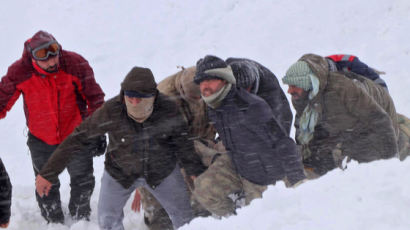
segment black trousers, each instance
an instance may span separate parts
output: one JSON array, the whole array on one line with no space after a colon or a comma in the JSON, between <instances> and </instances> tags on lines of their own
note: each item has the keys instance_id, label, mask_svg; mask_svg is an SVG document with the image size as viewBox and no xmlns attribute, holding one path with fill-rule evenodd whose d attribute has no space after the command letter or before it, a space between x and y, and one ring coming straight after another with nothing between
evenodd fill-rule
<instances>
[{"instance_id":1,"label":"black trousers","mask_svg":"<svg viewBox=\"0 0 410 230\"><path fill-rule=\"evenodd\" d=\"M95 179L93 175L93 161L92 156L86 149L85 151L75 155L67 166L67 170L70 176L70 185L71 189L69 205L68 208L73 219L84 219L89 220L89 216L91 211L90 204L90 200L95 184ZM64 215L62 211L59 189L60 185L60 181L53 185L48 196L40 197L35 191L36 198L41 211L42 216L49 222L56 223L64 223ZM59 145L49 145L29 133L27 144L30 150L31 154L34 172L36 176Z\"/></svg>"}]
</instances>

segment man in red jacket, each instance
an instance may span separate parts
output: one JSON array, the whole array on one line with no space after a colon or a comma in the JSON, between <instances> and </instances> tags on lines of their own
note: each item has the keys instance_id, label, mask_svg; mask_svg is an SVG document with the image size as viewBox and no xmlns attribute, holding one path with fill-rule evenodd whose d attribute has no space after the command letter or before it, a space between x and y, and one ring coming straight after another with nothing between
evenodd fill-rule
<instances>
[{"instance_id":1,"label":"man in red jacket","mask_svg":"<svg viewBox=\"0 0 410 230\"><path fill-rule=\"evenodd\" d=\"M0 119L4 118L21 94L23 95L26 120L29 131L27 144L30 150L35 174L36 176L58 145L88 116L104 103L104 94L94 78L93 70L85 59L77 53L64 50L52 35L41 30L25 42L22 57L10 66L6 75L0 81ZM69 203L70 214L75 219L89 219L90 211L90 198L94 188L95 180L93 174L93 168L92 155L105 150L105 137L96 137L89 140L89 148L78 154L68 167L68 171L70 175L71 197ZM58 181L52 188L49 196L45 197L36 196L42 215L48 222L63 223L64 217L61 207L59 189L60 185Z\"/></svg>"}]
</instances>

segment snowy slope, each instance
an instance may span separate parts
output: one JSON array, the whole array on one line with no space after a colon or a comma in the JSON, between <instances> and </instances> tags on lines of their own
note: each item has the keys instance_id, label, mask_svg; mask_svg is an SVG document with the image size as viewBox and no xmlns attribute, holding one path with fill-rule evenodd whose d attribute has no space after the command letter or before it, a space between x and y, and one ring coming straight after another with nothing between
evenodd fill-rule
<instances>
[{"instance_id":1,"label":"snowy slope","mask_svg":"<svg viewBox=\"0 0 410 230\"><path fill-rule=\"evenodd\" d=\"M48 0L14 1L3 2L0 11L0 74L5 75L8 66L21 56L24 41L41 29L51 32L66 49L76 51L88 59L95 72L96 79L106 93L106 100L119 92L120 82L133 65L151 67L157 81L177 71L176 65L190 66L206 54L214 54L224 58L231 57L247 57L258 61L268 67L279 77L283 76L289 66L305 53L311 52L322 55L337 53L350 53L358 56L369 65L386 72L384 76L399 112L410 115L410 80L408 72L410 49L410 0L348 0L342 1L326 0L261 0L257 1L235 0L200 0L114 1L107 0L93 1L69 0L52 1ZM350 164L347 171L335 170L324 177L304 184L295 189L287 189L281 184L270 188L264 195L264 199L253 202L251 206L239 210L238 216L220 220L210 218L194 220L186 229L390 229L410 229L410 198L408 176L409 161L387 160L364 165ZM26 143L27 129L20 99L4 120L0 120L0 154L9 172L14 187L12 213L10 229L97 229L96 210L104 158L95 158L94 164L97 183L92 199L93 214L90 221L64 225L46 225L40 215L34 196L34 178L30 157ZM141 216L131 212L129 204L124 208L126 229L144 229ZM60 176L63 205L67 206L69 195L69 177L64 173Z\"/></svg>"}]
</instances>

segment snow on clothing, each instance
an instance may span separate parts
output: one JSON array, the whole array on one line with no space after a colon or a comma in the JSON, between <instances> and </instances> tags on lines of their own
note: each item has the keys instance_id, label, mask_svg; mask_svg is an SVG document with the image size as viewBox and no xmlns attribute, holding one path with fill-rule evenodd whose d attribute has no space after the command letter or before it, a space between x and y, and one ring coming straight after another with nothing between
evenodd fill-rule
<instances>
[{"instance_id":1,"label":"snow on clothing","mask_svg":"<svg viewBox=\"0 0 410 230\"><path fill-rule=\"evenodd\" d=\"M293 101L297 113L295 118L296 136L300 133L299 121L307 105L318 114L317 122L314 128L313 138L306 144L302 146L303 160L305 167L312 168L317 174L322 175L328 171L340 165L345 156L363 163L379 159L387 159L397 154L397 137L398 129L394 105L387 91L366 78L352 72L342 73L329 71L329 67L325 58L312 54L306 54L298 61L305 61L319 80L319 89L313 98L302 103Z\"/></svg>"},{"instance_id":2,"label":"snow on clothing","mask_svg":"<svg viewBox=\"0 0 410 230\"><path fill-rule=\"evenodd\" d=\"M5 167L1 159L0 160L0 224L5 224L9 222L11 213L10 211L11 207L12 186L7 172Z\"/></svg>"},{"instance_id":3,"label":"snow on clothing","mask_svg":"<svg viewBox=\"0 0 410 230\"><path fill-rule=\"evenodd\" d=\"M25 49L21 58L9 67L7 74L1 79L0 86L0 118L4 118L22 93L24 101L24 109L29 130L33 135L50 145L60 144L81 122L82 120L104 103L104 94L94 78L93 72L87 61L78 54L64 50L60 50L59 63L59 70L55 73L49 73L43 70L34 62L32 62L31 55L27 49ZM24 45L27 46L28 40Z\"/></svg>"},{"instance_id":4,"label":"snow on clothing","mask_svg":"<svg viewBox=\"0 0 410 230\"><path fill-rule=\"evenodd\" d=\"M269 105L271 107L273 114L278 122L283 126L289 136L292 123L293 116L291 111L290 106L285 94L280 86L278 81L276 77L269 69L262 65L252 60L243 58L227 58L226 63L230 65L237 80L239 83L238 77L246 75L255 75L256 80L258 80L257 87L253 93L264 99Z\"/></svg>"},{"instance_id":5,"label":"snow on clothing","mask_svg":"<svg viewBox=\"0 0 410 230\"><path fill-rule=\"evenodd\" d=\"M239 175L253 183L260 185L266 185L273 184L278 180L284 179L286 176L290 183L293 184L305 178L300 157L295 144L287 135L272 115L272 111L267 103L261 98L248 92L245 89L233 87L217 109L208 108L210 120L214 123L215 127L227 150Z\"/></svg>"}]
</instances>

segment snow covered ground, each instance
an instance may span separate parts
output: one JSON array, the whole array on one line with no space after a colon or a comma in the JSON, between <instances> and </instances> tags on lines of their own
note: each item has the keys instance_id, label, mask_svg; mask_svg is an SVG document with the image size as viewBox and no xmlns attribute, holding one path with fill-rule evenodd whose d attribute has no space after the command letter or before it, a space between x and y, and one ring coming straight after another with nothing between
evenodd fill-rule
<instances>
[{"instance_id":1,"label":"snow covered ground","mask_svg":"<svg viewBox=\"0 0 410 230\"><path fill-rule=\"evenodd\" d=\"M135 65L151 68L158 81L179 70L175 66L190 66L207 54L214 54L223 58L232 57L247 57L258 61L272 70L279 78L283 76L289 66L305 53L313 53L324 55L339 53L355 54L371 66L386 72L384 76L399 112L410 115L410 78L408 72L410 61L410 0L352 0L338 1L313 0L277 1L217 0L201 1L197 0L117 1L104 0L96 1L66 0L55 1L47 0L3 1L0 11L0 74L5 75L8 66L21 56L24 41L41 29L52 33L65 49L76 51L88 59L95 72L96 79L106 93L106 100L119 92L119 85L126 73ZM359 229L410 229L410 185L408 181L410 174L410 159L403 162L393 159L366 164L350 163L346 171L336 170L319 179L305 183L295 189L287 189L282 183L269 187L263 199L254 201L250 206L239 210L237 216L218 220L211 218L196 219L182 229L267 229L330 229L334 230ZM41 216L34 195L34 177L30 157L26 143L27 129L20 99L4 120L0 120L0 155L6 165L14 187L11 223L8 229L91 230L98 229L96 214L100 182L103 170L103 156L94 160L96 186L92 199L92 214L90 222L73 223L67 219L67 225L47 225ZM124 225L126 229L145 229L141 215L130 211L130 200L124 210L125 214ZM69 196L69 178L66 172L60 175L62 199L66 212Z\"/></svg>"}]
</instances>

